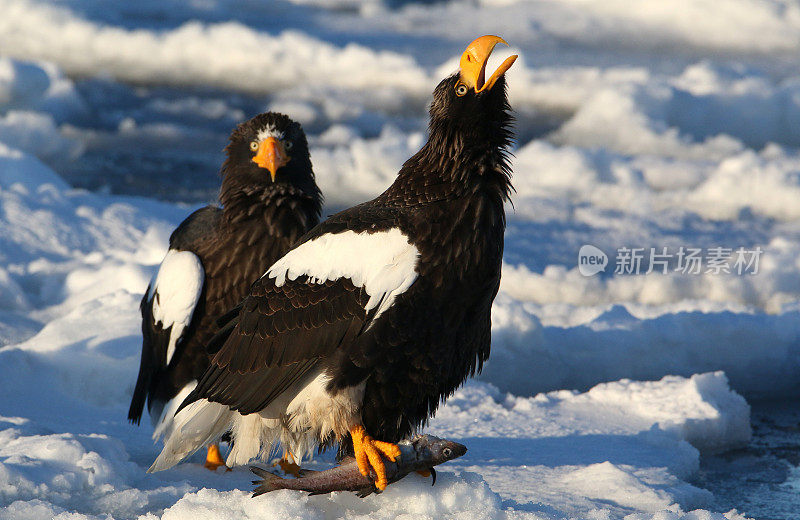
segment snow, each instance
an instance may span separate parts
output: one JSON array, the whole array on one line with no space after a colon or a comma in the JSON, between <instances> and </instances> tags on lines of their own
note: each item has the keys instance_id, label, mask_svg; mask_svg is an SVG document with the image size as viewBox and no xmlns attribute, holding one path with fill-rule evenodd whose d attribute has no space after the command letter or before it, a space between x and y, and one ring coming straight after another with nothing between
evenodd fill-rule
<instances>
[{"instance_id":1,"label":"snow","mask_svg":"<svg viewBox=\"0 0 800 520\"><path fill-rule=\"evenodd\" d=\"M326 83L333 81L346 88L364 89L386 87L412 90L421 86L428 79L421 69L416 69L412 60L397 53L373 51L360 45L349 45L339 48L299 32L287 31L276 37L260 33L238 22L211 23L187 22L174 29L160 33L107 26L77 17L65 9L22 0L10 0L4 8L5 15L0 26L0 46L13 48L13 57L36 58L55 61L71 74L92 74L98 64L102 64L103 70L122 80L141 82L157 77L162 81L181 84L208 84L257 91L280 88L303 82ZM69 35L58 45L42 45L54 32ZM369 68L362 67L361 63L371 63Z\"/></svg>"},{"instance_id":2,"label":"snow","mask_svg":"<svg viewBox=\"0 0 800 520\"><path fill-rule=\"evenodd\" d=\"M2 0L0 39L0 395L12 396L0 405L0 517L23 518L349 518L732 519L770 515L732 511L696 482L700 461L746 444L751 436L749 403L800 397L800 90L800 6L789 0L673 1L486 0L433 2L325 0L269 2L143 0L135 5L94 0ZM512 53L521 55L508 74L509 94L518 121L513 163L515 192L510 206L501 289L493 308L493 352L483 374L452 396L428 429L468 445L468 455L443 466L436 487L415 474L366 501L345 493L317 498L284 491L251 500L248 471L212 474L193 462L152 476L144 473L158 452L148 426L132 427L124 420L140 357L138 302L165 253L170 232L193 209L216 196L223 145L233 125L267 108L285 111L305 125L315 170L330 213L381 193L425 139L426 104L437 81L454 70L465 44L486 33L501 34L513 47L496 50L490 69ZM614 252L624 247L649 248L763 249L757 273L681 273L673 257L668 274L617 274ZM589 244L610 257L604 272L584 277L578 269L578 251ZM331 462L327 454L310 463L321 467Z\"/></svg>"},{"instance_id":3,"label":"snow","mask_svg":"<svg viewBox=\"0 0 800 520\"><path fill-rule=\"evenodd\" d=\"M149 432L129 426L124 419L139 359L138 301L166 246L167 231L183 212L168 204L71 190L35 159L9 149L0 178L6 210L3 230L22 227L22 216L38 212L40 221L51 226L57 212L65 230L40 243L24 232L6 261L23 286L43 288L15 310L40 319L43 325L30 339L0 349L0 389L15 398L3 404L0 457L1 498L14 516L32 518L71 513L77 518L194 517L266 518L277 514L311 518L326 515L374 518L427 515L432 518L549 518L549 511L609 518L636 512L685 511L714 505L710 494L685 482L697 471L700 453L714 453L745 444L750 437L749 408L744 399L731 390L723 372L711 372L686 378L671 375L655 382L622 381L597 385L586 393L563 390L526 397L505 394L489 383L471 382L450 399L430 426L430 431L467 443L470 453L441 469L439 483L431 490L421 477L412 476L378 497L364 501L346 493L310 498L279 492L256 500L249 498L249 472L241 467L230 474L211 474L197 464L186 464L152 476L144 472L159 449L149 443ZM128 218L107 219L103 228L91 217L117 213ZM52 202L46 208L40 194L49 192ZM28 167L32 175L25 181L18 175ZM502 349L505 343L501 333L496 343ZM510 377L495 377L498 384Z\"/></svg>"},{"instance_id":4,"label":"snow","mask_svg":"<svg viewBox=\"0 0 800 520\"><path fill-rule=\"evenodd\" d=\"M211 474L197 464L184 465L167 472L146 476L143 471L156 452L144 432L125 424L124 415L134 379L139 346L136 331L137 297L124 290L117 290L50 322L40 333L24 343L0 350L3 392L13 392L19 398L5 404L0 452L3 501L18 515L51 514L62 509L86 515L127 518L150 512L168 518L202 517L263 518L281 514L302 517L361 515L365 518L392 518L403 514L445 518L546 517L507 510L509 501L536 503L544 500L563 511L604 511L611 515L625 512L704 507L711 503L709 494L682 481L697 470L699 450L717 451L740 445L749 438L749 409L744 399L731 391L722 372L645 383L626 381L598 385L589 392L559 391L525 398L503 393L487 383L470 383L447 403L429 429L467 443L471 452L441 470L438 484L431 490L427 481L415 475L392 487L387 493L366 501L346 493L310 498L279 492L256 500L249 498L248 472L240 467L230 474Z\"/></svg>"}]
</instances>

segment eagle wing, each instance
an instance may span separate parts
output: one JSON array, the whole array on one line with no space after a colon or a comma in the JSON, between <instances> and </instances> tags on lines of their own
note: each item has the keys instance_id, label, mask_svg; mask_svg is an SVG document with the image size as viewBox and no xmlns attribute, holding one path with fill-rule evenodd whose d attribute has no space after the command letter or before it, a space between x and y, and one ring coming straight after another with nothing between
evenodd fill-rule
<instances>
[{"instance_id":1,"label":"eagle wing","mask_svg":"<svg viewBox=\"0 0 800 520\"><path fill-rule=\"evenodd\" d=\"M211 365L182 407L202 398L227 405L243 414L260 411L315 367L336 355L351 352L354 343L365 341L372 325L391 305L396 296L409 288L416 278L417 250L399 230L357 232L349 230L325 233L324 228L310 234L304 242L275 263L252 287L250 295L244 300L238 313L229 313L227 322L210 344Z\"/></svg>"},{"instance_id":2,"label":"eagle wing","mask_svg":"<svg viewBox=\"0 0 800 520\"><path fill-rule=\"evenodd\" d=\"M143 340L140 368L127 419L135 423L139 423L153 377L161 370L166 369L175 357L176 350L188 332L196 308L200 300L205 280L205 272L200 258L191 250L194 243L204 239L212 232L220 209L212 207L207 207L195 212L178 227L170 238L170 248L149 285L140 304Z\"/></svg>"}]
</instances>

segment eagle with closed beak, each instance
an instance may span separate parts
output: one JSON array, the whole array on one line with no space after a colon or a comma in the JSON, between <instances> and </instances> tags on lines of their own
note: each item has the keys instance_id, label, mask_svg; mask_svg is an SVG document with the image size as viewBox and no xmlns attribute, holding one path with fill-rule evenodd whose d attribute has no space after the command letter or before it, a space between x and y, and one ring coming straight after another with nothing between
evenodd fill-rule
<instances>
[{"instance_id":1,"label":"eagle with closed beak","mask_svg":"<svg viewBox=\"0 0 800 520\"><path fill-rule=\"evenodd\" d=\"M127 418L134 424L139 424L146 404L154 426L154 439L170 434L176 409L193 389L210 364L206 346L217 330L216 319L246 297L252 283L318 222L322 204L322 195L315 182L305 134L300 124L280 113L268 112L256 116L236 127L230 137L222 170L221 207L210 205L197 210L181 223L170 237L169 248L141 302L143 343L140 367ZM224 464L216 444L209 444L205 466L213 470Z\"/></svg>"}]
</instances>

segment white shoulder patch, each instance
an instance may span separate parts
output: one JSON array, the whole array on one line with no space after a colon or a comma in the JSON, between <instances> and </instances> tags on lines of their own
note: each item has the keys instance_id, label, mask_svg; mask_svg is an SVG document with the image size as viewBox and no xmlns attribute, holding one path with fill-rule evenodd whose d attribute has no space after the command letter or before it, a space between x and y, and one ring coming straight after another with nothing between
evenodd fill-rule
<instances>
[{"instance_id":1,"label":"white shoulder patch","mask_svg":"<svg viewBox=\"0 0 800 520\"><path fill-rule=\"evenodd\" d=\"M204 281L204 270L200 259L193 253L186 251L169 250L161 264L150 286L147 299L152 302L154 321L165 329L172 326L165 362L168 366L174 354L177 342L185 328L191 321L194 310L199 300Z\"/></svg>"},{"instance_id":2,"label":"white shoulder patch","mask_svg":"<svg viewBox=\"0 0 800 520\"><path fill-rule=\"evenodd\" d=\"M356 287L363 287L370 298L366 307L367 312L377 307L376 317L390 307L396 296L406 291L417 278L418 250L398 228L374 233L347 231L340 233L323 235L305 243L292 250L272 265L265 275L275 279L277 287L283 285L287 279L294 280L305 274L313 284L348 277Z\"/></svg>"}]
</instances>

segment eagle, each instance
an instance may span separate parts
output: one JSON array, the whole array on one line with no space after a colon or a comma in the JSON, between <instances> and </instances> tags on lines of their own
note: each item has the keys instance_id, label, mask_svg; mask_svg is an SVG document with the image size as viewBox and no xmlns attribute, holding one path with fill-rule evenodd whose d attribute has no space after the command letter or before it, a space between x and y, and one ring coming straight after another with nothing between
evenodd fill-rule
<instances>
[{"instance_id":1,"label":"eagle","mask_svg":"<svg viewBox=\"0 0 800 520\"><path fill-rule=\"evenodd\" d=\"M268 268L241 305L219 321L221 328L209 344L211 365L180 407L164 447L149 471L166 469L231 429L234 443L227 464L244 464L256 456L266 457L278 442L297 459L317 448L339 444L340 453L354 453L362 475L372 475L378 491L386 488L385 459L393 460L400 454L396 443L425 425L439 405L488 360L491 336L490 309L499 287L505 227L504 205L511 191L508 147L513 136L504 75L517 57L511 56L486 80L486 62L501 37L486 35L471 42L461 57L459 70L436 86L430 108L429 137L422 149L404 163L394 183L378 197L331 216L304 236L299 244Z\"/></svg>"},{"instance_id":2,"label":"eagle","mask_svg":"<svg viewBox=\"0 0 800 520\"><path fill-rule=\"evenodd\" d=\"M127 419L139 425L145 403L155 427L154 438L168 434L174 413L209 366L206 346L217 329L215 319L247 297L251 284L319 222L323 196L315 182L306 137L301 125L282 114L269 112L255 116L234 129L225 150L226 159L221 170L222 181L219 199L222 207L206 206L194 212L175 229L170 238L168 251L141 301L143 344L139 371ZM213 470L223 463L216 443L208 447L206 466Z\"/></svg>"}]
</instances>

